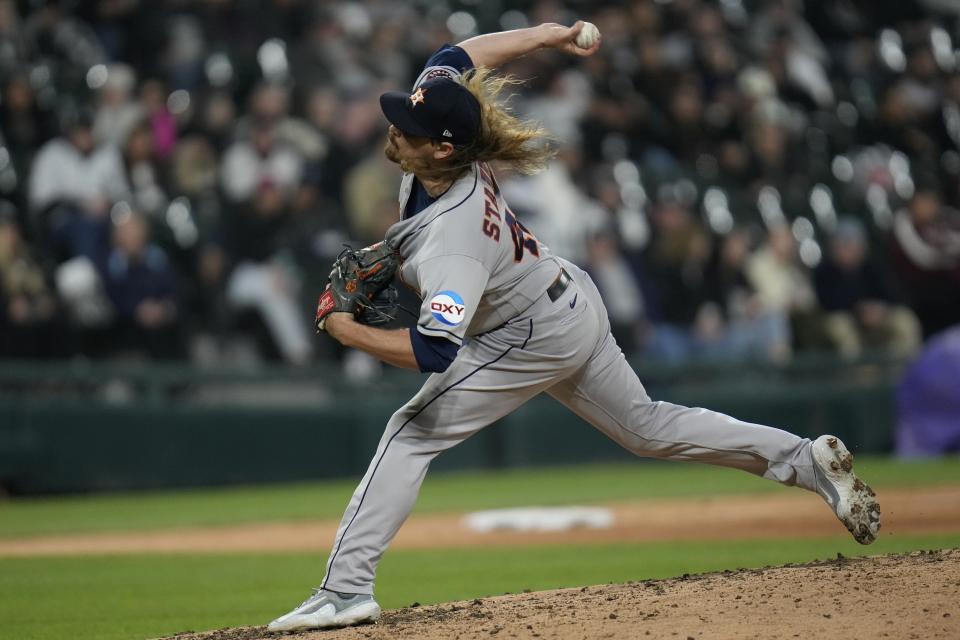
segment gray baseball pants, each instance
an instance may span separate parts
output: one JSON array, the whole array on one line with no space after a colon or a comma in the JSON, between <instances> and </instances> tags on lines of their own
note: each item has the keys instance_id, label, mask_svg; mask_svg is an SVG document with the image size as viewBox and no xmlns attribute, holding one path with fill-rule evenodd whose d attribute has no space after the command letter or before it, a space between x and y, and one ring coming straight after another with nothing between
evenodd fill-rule
<instances>
[{"instance_id":1,"label":"gray baseball pants","mask_svg":"<svg viewBox=\"0 0 960 640\"><path fill-rule=\"evenodd\" d=\"M431 375L418 393L391 417L371 463L344 513L327 565L323 587L339 592L372 594L376 568L383 553L411 511L432 458L508 414L538 393L547 392L603 433L638 456L698 462L741 469L778 482L815 490L809 440L775 428L743 422L713 411L651 400L611 335L603 300L587 274L569 262L561 261L574 280L555 302L544 293L527 311L498 329L469 339L445 373Z\"/></svg>"}]
</instances>

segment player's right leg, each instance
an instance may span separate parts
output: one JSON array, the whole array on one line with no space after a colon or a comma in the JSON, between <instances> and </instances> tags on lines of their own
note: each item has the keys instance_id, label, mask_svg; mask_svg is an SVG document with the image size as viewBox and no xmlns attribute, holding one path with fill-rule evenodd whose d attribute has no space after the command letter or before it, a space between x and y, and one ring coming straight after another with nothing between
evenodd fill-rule
<instances>
[{"instance_id":1,"label":"player's right leg","mask_svg":"<svg viewBox=\"0 0 960 640\"><path fill-rule=\"evenodd\" d=\"M879 527L879 508L871 490L852 473L852 458L840 442L833 437L823 437L813 442L777 428L744 422L718 412L659 401L652 401L611 335L607 333L585 365L573 375L551 387L547 392L616 442L637 455L682 461L692 461L737 468L783 484L799 486L821 495L859 542L866 544L875 540ZM593 303L603 303L587 276L581 272L576 275Z\"/></svg>"},{"instance_id":2,"label":"player's right leg","mask_svg":"<svg viewBox=\"0 0 960 640\"><path fill-rule=\"evenodd\" d=\"M593 346L574 341L556 352L540 352L539 345L551 332L550 324L560 321L549 317L540 328L532 319L520 319L490 333L469 340L446 372L432 375L416 396L391 417L373 460L344 513L328 562L322 588L301 606L270 624L270 629L289 630L353 624L375 620L380 608L365 604L362 619L351 614L347 623L342 616L352 611L337 606L342 599L361 604L372 601L375 573L379 560L412 509L431 460L508 413L584 364Z\"/></svg>"}]
</instances>

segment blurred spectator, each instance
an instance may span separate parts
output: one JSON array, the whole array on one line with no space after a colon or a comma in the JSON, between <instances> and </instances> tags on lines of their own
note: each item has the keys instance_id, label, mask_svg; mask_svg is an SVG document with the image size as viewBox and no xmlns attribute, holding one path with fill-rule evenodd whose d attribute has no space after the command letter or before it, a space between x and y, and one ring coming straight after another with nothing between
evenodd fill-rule
<instances>
[{"instance_id":1,"label":"blurred spectator","mask_svg":"<svg viewBox=\"0 0 960 640\"><path fill-rule=\"evenodd\" d=\"M108 215L111 204L129 196L120 155L116 149L104 146L96 147L92 132L92 117L88 111L81 109L71 109L64 115L62 128L65 136L53 139L41 148L34 161L29 183L29 204L41 230L51 239L55 253L62 258L83 255L95 260L101 259L109 238Z\"/></svg>"},{"instance_id":2,"label":"blurred spectator","mask_svg":"<svg viewBox=\"0 0 960 640\"><path fill-rule=\"evenodd\" d=\"M311 95L310 110L311 121L316 127L325 122L327 129L320 129L327 137L328 151L321 166L320 184L329 195L339 201L343 201L343 182L349 170L373 151L382 153L385 137L385 126L375 90L367 89L359 93L344 96L342 100L335 100L324 91L316 91Z\"/></svg>"},{"instance_id":3,"label":"blurred spectator","mask_svg":"<svg viewBox=\"0 0 960 640\"><path fill-rule=\"evenodd\" d=\"M29 56L32 60L45 62L47 71L54 74L53 80L64 89L75 91L84 85L87 73L93 66L106 62L106 52L91 27L71 14L67 3L63 0L40 0L35 10L26 18L22 32Z\"/></svg>"},{"instance_id":4,"label":"blurred spectator","mask_svg":"<svg viewBox=\"0 0 960 640\"><path fill-rule=\"evenodd\" d=\"M385 20L373 25L369 46L363 51L365 67L379 74L381 78L395 85L402 85L406 83L411 74L420 69L414 69L409 59L405 56L399 56L395 53L403 50L406 30L409 29L409 21L395 16L393 20Z\"/></svg>"},{"instance_id":5,"label":"blurred spectator","mask_svg":"<svg viewBox=\"0 0 960 640\"><path fill-rule=\"evenodd\" d=\"M166 158L171 154L176 143L178 135L178 126L174 117L169 110L167 104L168 95L166 89L160 80L147 80L142 85L140 99L149 123L153 129L154 151L159 158Z\"/></svg>"},{"instance_id":6,"label":"blurred spectator","mask_svg":"<svg viewBox=\"0 0 960 640\"><path fill-rule=\"evenodd\" d=\"M123 144L123 159L126 181L130 189L133 207L151 219L157 219L169 201L166 192L164 170L155 158L154 130L145 120L133 126Z\"/></svg>"},{"instance_id":7,"label":"blurred spectator","mask_svg":"<svg viewBox=\"0 0 960 640\"><path fill-rule=\"evenodd\" d=\"M291 206L297 211L304 211L316 206L323 183L324 161L327 157L329 144L326 132L314 127L306 120L290 114L290 89L275 83L264 83L254 90L249 115L236 125L235 132L239 139L254 137L255 141L260 128L264 127L270 130L277 153L273 161L274 169L278 169L281 157L290 156L281 161L288 165L270 176L292 194Z\"/></svg>"},{"instance_id":8,"label":"blurred spectator","mask_svg":"<svg viewBox=\"0 0 960 640\"><path fill-rule=\"evenodd\" d=\"M226 282L229 271L228 257L224 249L211 241L199 249L196 257L195 276L186 284L185 310L189 315L189 325L192 333L189 347L193 358L198 362L207 363L222 361L228 346L228 342L233 332L233 315L225 296Z\"/></svg>"},{"instance_id":9,"label":"blurred spectator","mask_svg":"<svg viewBox=\"0 0 960 640\"><path fill-rule=\"evenodd\" d=\"M745 229L734 229L723 237L716 248L706 278L705 291L707 302L712 303L716 318L715 338L707 344L709 351L714 358L730 360L752 358L782 362L789 358L791 351L791 337L788 318L782 310L765 309L746 273L748 259L750 255L750 237Z\"/></svg>"},{"instance_id":10,"label":"blurred spectator","mask_svg":"<svg viewBox=\"0 0 960 640\"><path fill-rule=\"evenodd\" d=\"M565 141L566 145L573 147L575 142L579 147L580 135L579 124L587 112L593 97L589 79L582 71L570 70L556 75L543 94L531 98L525 106L528 115L540 122L555 139Z\"/></svg>"},{"instance_id":11,"label":"blurred spectator","mask_svg":"<svg viewBox=\"0 0 960 640\"><path fill-rule=\"evenodd\" d=\"M56 316L57 304L43 271L31 255L19 230L12 207L7 207L0 211L0 355L7 357L41 357L57 355L62 344Z\"/></svg>"},{"instance_id":12,"label":"blurred spectator","mask_svg":"<svg viewBox=\"0 0 960 640\"><path fill-rule=\"evenodd\" d=\"M896 304L886 277L878 267L868 260L866 238L862 224L855 219L847 218L841 220L832 238L828 255L815 272L815 283L819 302L826 314L825 327L829 337L841 355L850 358L860 356L865 347L885 350L902 357L915 353L920 342L920 327L915 315L907 308Z\"/></svg>"},{"instance_id":13,"label":"blurred spectator","mask_svg":"<svg viewBox=\"0 0 960 640\"><path fill-rule=\"evenodd\" d=\"M76 8L79 14L87 20L93 27L100 41L107 52L110 59L120 59L126 54L131 40L135 39L136 34L132 32L134 28L134 18L141 4L138 0L89 0L78 4Z\"/></svg>"},{"instance_id":14,"label":"blurred spectator","mask_svg":"<svg viewBox=\"0 0 960 640\"><path fill-rule=\"evenodd\" d=\"M149 241L149 226L142 214L126 212L119 215L113 230L113 247L106 261L103 276L107 294L115 309L115 325L116 343L121 353L138 352L142 349L153 358L172 359L183 357L178 320L180 313L176 276L164 251Z\"/></svg>"},{"instance_id":15,"label":"blurred spectator","mask_svg":"<svg viewBox=\"0 0 960 640\"><path fill-rule=\"evenodd\" d=\"M252 199L260 185L269 182L277 192L277 196L285 200L291 197L299 182L303 169L303 159L295 150L277 140L273 126L268 122L257 122L252 125L249 139L243 139L236 142L224 152L221 173L221 179L224 192L230 200L239 203Z\"/></svg>"},{"instance_id":16,"label":"blurred spectator","mask_svg":"<svg viewBox=\"0 0 960 640\"><path fill-rule=\"evenodd\" d=\"M910 87L904 82L900 82L885 89L880 99L878 118L871 136L875 141L884 143L918 158L923 158L935 154L937 145L928 128L921 105L911 98Z\"/></svg>"},{"instance_id":17,"label":"blurred spectator","mask_svg":"<svg viewBox=\"0 0 960 640\"><path fill-rule=\"evenodd\" d=\"M790 229L785 225L775 225L769 230L765 241L757 251L747 260L745 272L748 281L756 292L761 308L767 312L788 318L794 337L791 342L803 346L816 346L820 340L820 323L815 292L810 274L800 261L795 241Z\"/></svg>"},{"instance_id":18,"label":"blurred spectator","mask_svg":"<svg viewBox=\"0 0 960 640\"><path fill-rule=\"evenodd\" d=\"M182 12L171 12L167 15L166 34L166 46L160 57L165 75L176 89L192 90L203 76L203 58L206 51L206 40L203 25L197 16ZM232 3L215 2L204 8L209 11L208 18L212 18L211 22L218 22L216 12L230 9ZM239 9L249 11L257 5L248 5Z\"/></svg>"},{"instance_id":19,"label":"blurred spectator","mask_svg":"<svg viewBox=\"0 0 960 640\"><path fill-rule=\"evenodd\" d=\"M701 87L696 83L689 81L672 86L668 109L672 127L667 144L674 158L683 162L692 163L704 150L709 141L704 125L704 105Z\"/></svg>"},{"instance_id":20,"label":"blurred spectator","mask_svg":"<svg viewBox=\"0 0 960 640\"><path fill-rule=\"evenodd\" d=\"M325 156L327 143L323 134L304 120L290 115L290 97L288 88L275 83L263 83L254 89L248 115L235 125L235 133L239 139L253 138L259 128L267 128L271 131L275 144L294 150L303 158L309 160L320 160Z\"/></svg>"},{"instance_id":21,"label":"blurred spectator","mask_svg":"<svg viewBox=\"0 0 960 640\"><path fill-rule=\"evenodd\" d=\"M78 256L59 264L55 271L56 288L65 316L69 319L71 339L71 353L81 354L88 357L103 357L112 353L114 335L110 330L115 315L113 306L106 294L100 269L88 257Z\"/></svg>"},{"instance_id":22,"label":"blurred spectator","mask_svg":"<svg viewBox=\"0 0 960 640\"><path fill-rule=\"evenodd\" d=\"M715 317L711 310L706 308L705 273L711 250L710 237L696 221L688 207L678 200L662 200L655 208L653 215L653 239L648 251L647 262L652 283L653 309L657 312L650 314L654 325L651 346L653 356L671 361L681 361L695 356L705 342L712 339L716 330Z\"/></svg>"},{"instance_id":23,"label":"blurred spectator","mask_svg":"<svg viewBox=\"0 0 960 640\"><path fill-rule=\"evenodd\" d=\"M749 148L751 152L751 173L750 178L757 183L775 185L781 187L786 184L794 173L796 168L790 160L788 154L788 133L783 126L774 122L760 121L749 131Z\"/></svg>"},{"instance_id":24,"label":"blurred spectator","mask_svg":"<svg viewBox=\"0 0 960 640\"><path fill-rule=\"evenodd\" d=\"M928 188L920 188L906 207L896 213L892 230L893 262L908 303L920 320L925 338L960 322L960 211L944 205L938 192Z\"/></svg>"},{"instance_id":25,"label":"blurred spectator","mask_svg":"<svg viewBox=\"0 0 960 640\"><path fill-rule=\"evenodd\" d=\"M813 106L828 108L834 104L834 93L825 68L829 60L826 49L816 34L803 18L799 4L784 0L776 0L767 4L751 25L754 45L767 55L768 67L774 74L784 94L798 100L802 100Z\"/></svg>"},{"instance_id":26,"label":"blurred spectator","mask_svg":"<svg viewBox=\"0 0 960 640\"><path fill-rule=\"evenodd\" d=\"M344 179L344 198L352 235L366 246L383 238L388 227L397 221L399 215L396 195L399 187L399 180L394 164L389 161L380 149L375 149L369 157L352 168Z\"/></svg>"},{"instance_id":27,"label":"blurred spectator","mask_svg":"<svg viewBox=\"0 0 960 640\"><path fill-rule=\"evenodd\" d=\"M648 251L650 263L657 293L658 307L663 321L677 327L692 327L702 304L705 300L705 273L711 252L711 240L688 207L678 200L666 200L659 203L655 208L653 216L653 239Z\"/></svg>"},{"instance_id":28,"label":"blurred spectator","mask_svg":"<svg viewBox=\"0 0 960 640\"><path fill-rule=\"evenodd\" d=\"M557 254L576 262L587 261L587 242L590 237L604 229L609 214L578 185L577 177L582 169L583 156L575 146L565 146L559 149L557 159L543 171L531 176L503 176L503 190L507 201L537 238Z\"/></svg>"},{"instance_id":29,"label":"blurred spectator","mask_svg":"<svg viewBox=\"0 0 960 640\"><path fill-rule=\"evenodd\" d=\"M14 0L0 0L0 77L8 77L25 63L28 57L27 46L23 36L20 20Z\"/></svg>"},{"instance_id":30,"label":"blurred spectator","mask_svg":"<svg viewBox=\"0 0 960 640\"><path fill-rule=\"evenodd\" d=\"M284 360L294 364L303 364L311 357L312 349L306 311L299 304L300 284L298 271L289 250L295 233L285 195L275 184L265 181L260 184L251 202L246 206L238 207L226 221L228 244L235 265L227 283L227 300L238 309L254 309L266 325L275 346Z\"/></svg>"},{"instance_id":31,"label":"blurred spectator","mask_svg":"<svg viewBox=\"0 0 960 640\"><path fill-rule=\"evenodd\" d=\"M133 129L145 116L143 106L133 99L133 94L136 84L136 75L132 68L124 64L112 64L105 68L106 78L99 92L97 108L93 132L95 141L99 144L107 144L119 148L128 137Z\"/></svg>"},{"instance_id":32,"label":"blurred spectator","mask_svg":"<svg viewBox=\"0 0 960 640\"><path fill-rule=\"evenodd\" d=\"M292 57L294 72L310 86L319 85L333 85L341 92L354 92L374 82L373 73L362 64L367 55L363 48L368 45L373 26L370 19L369 8L363 3L357 3L348 8L331 5L316 7L311 22L305 29L301 40ZM355 42L363 42L361 47L351 46ZM396 67L396 63L387 61L388 67ZM394 3L399 8L402 3Z\"/></svg>"},{"instance_id":33,"label":"blurred spectator","mask_svg":"<svg viewBox=\"0 0 960 640\"><path fill-rule=\"evenodd\" d=\"M229 94L217 90L207 96L200 111L199 120L196 124L197 129L214 148L218 153L222 153L232 140L234 126L236 118L237 107Z\"/></svg>"},{"instance_id":34,"label":"blurred spectator","mask_svg":"<svg viewBox=\"0 0 960 640\"><path fill-rule=\"evenodd\" d=\"M920 120L926 120L938 110L942 97L942 87L938 66L927 36L904 47L907 56L906 69L902 83L904 95L907 102L918 114Z\"/></svg>"},{"instance_id":35,"label":"blurred spectator","mask_svg":"<svg viewBox=\"0 0 960 640\"><path fill-rule=\"evenodd\" d=\"M616 236L610 232L601 231L592 235L587 244L588 257L584 267L590 274L605 301L614 338L625 352L634 352L646 342L647 324L642 290L636 277L628 263L619 252Z\"/></svg>"},{"instance_id":36,"label":"blurred spectator","mask_svg":"<svg viewBox=\"0 0 960 640\"><path fill-rule=\"evenodd\" d=\"M171 186L174 191L192 198L198 198L216 191L218 184L219 170L217 153L215 149L206 138L199 135L185 137L179 144L171 160Z\"/></svg>"},{"instance_id":37,"label":"blurred spectator","mask_svg":"<svg viewBox=\"0 0 960 640\"><path fill-rule=\"evenodd\" d=\"M332 200L338 204L342 202L341 187L346 175L352 167L350 154L354 153L355 149L348 147L348 143L341 141L338 132L338 126L344 106L339 95L328 86L315 86L308 91L303 108L306 120L311 128L315 130L322 139L323 153L318 157L309 161L305 168L305 179L319 190L327 200ZM374 144L372 153L382 154L382 145Z\"/></svg>"},{"instance_id":38,"label":"blurred spectator","mask_svg":"<svg viewBox=\"0 0 960 640\"><path fill-rule=\"evenodd\" d=\"M8 78L3 88L3 93L0 99L0 139L8 148L15 170L19 176L26 176L35 152L56 133L56 129L51 114L40 108L36 101L36 97L27 75L22 73L15 73Z\"/></svg>"}]
</instances>

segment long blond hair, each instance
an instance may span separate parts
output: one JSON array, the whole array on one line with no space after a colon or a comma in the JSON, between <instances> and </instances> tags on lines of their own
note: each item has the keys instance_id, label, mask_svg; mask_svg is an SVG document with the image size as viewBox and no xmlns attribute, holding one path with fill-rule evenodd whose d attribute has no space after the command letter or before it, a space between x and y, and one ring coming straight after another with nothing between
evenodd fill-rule
<instances>
[{"instance_id":1,"label":"long blond hair","mask_svg":"<svg viewBox=\"0 0 960 640\"><path fill-rule=\"evenodd\" d=\"M497 162L521 173L532 174L542 170L555 154L552 138L538 122L521 120L511 113L508 103L510 96L503 96L507 87L524 84L521 80L509 75L501 76L494 75L492 69L478 68L467 72L460 79L461 84L475 96L481 107L481 129L476 139L467 145L456 149L446 162L441 166L434 165L430 167L432 175L454 180L468 170L474 162Z\"/></svg>"}]
</instances>

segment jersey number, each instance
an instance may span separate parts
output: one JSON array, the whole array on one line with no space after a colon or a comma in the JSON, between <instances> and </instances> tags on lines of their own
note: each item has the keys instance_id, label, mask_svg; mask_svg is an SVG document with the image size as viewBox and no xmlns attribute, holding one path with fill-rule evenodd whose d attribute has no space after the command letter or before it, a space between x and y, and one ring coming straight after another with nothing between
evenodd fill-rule
<instances>
[{"instance_id":1,"label":"jersey number","mask_svg":"<svg viewBox=\"0 0 960 640\"><path fill-rule=\"evenodd\" d=\"M526 250L535 257L539 257L539 253L538 242L531 232L518 220L509 208L505 208L504 220L510 229L515 251L515 261L520 262L524 255L524 250Z\"/></svg>"},{"instance_id":2,"label":"jersey number","mask_svg":"<svg viewBox=\"0 0 960 640\"><path fill-rule=\"evenodd\" d=\"M486 164L481 163L480 172L484 182L484 195L485 203L483 227L483 233L498 243L500 239L500 227L498 223L501 219L498 198L500 191L492 172ZM510 209L504 203L504 212L503 219L510 230L515 251L514 257L516 262L520 262L523 258L525 249L535 257L539 257L538 241L517 219Z\"/></svg>"}]
</instances>

